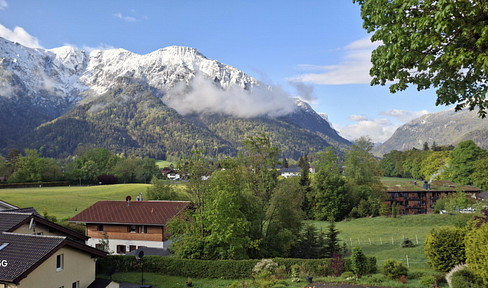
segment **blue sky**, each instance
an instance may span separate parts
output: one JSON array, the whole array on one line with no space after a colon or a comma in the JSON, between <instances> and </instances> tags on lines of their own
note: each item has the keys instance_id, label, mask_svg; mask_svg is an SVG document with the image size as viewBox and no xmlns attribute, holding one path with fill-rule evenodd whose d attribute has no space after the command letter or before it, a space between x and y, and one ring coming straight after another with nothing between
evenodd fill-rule
<instances>
[{"instance_id":1,"label":"blue sky","mask_svg":"<svg viewBox=\"0 0 488 288\"><path fill-rule=\"evenodd\" d=\"M29 0L0 0L0 36L31 47L54 48L69 44L86 50L95 49L123 48L139 54L145 54L164 47L174 45L193 47L209 58L233 66L266 83L280 86L292 96L305 94L315 110L320 113L327 113L330 122L349 140L365 135L379 142L387 140L398 126L425 113L446 110L451 107L435 106L435 91L418 92L413 86L403 93L390 94L387 86L369 86L370 53L375 46L369 40L369 36L363 28L358 5L349 0L258 1L250 0L201 1L179 0L142 1L106 0L101 1ZM290 80L304 82L307 92L303 94L290 84Z\"/></svg>"}]
</instances>

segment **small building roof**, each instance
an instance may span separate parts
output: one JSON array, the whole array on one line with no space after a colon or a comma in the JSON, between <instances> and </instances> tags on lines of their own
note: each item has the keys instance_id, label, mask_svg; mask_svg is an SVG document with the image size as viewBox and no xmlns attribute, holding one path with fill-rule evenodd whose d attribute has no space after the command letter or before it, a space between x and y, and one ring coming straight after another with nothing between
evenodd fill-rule
<instances>
[{"instance_id":1,"label":"small building roof","mask_svg":"<svg viewBox=\"0 0 488 288\"><path fill-rule=\"evenodd\" d=\"M103 201L99 201L70 219L69 222L95 223L100 224L126 224L149 225L165 225L172 218L187 208L190 203L189 201Z\"/></svg>"},{"instance_id":2,"label":"small building roof","mask_svg":"<svg viewBox=\"0 0 488 288\"><path fill-rule=\"evenodd\" d=\"M63 247L68 246L82 251L89 254L93 257L102 257L106 256L106 252L97 249L72 240L64 236L52 236L24 234L5 232L0 232L0 247L4 246L0 251L0 259L7 261L8 265L0 270L0 281L8 282L17 284L57 251Z\"/></svg>"},{"instance_id":3,"label":"small building roof","mask_svg":"<svg viewBox=\"0 0 488 288\"><path fill-rule=\"evenodd\" d=\"M56 223L50 221L40 216L35 210L31 211L30 208L25 208L21 209L17 209L4 211L0 211L0 232L14 232L18 228L25 224L30 223L31 219L37 224L42 224L50 228L60 232L66 235L70 238L77 241L86 241L89 237L70 229ZM17 212L19 211L30 211L28 212Z\"/></svg>"},{"instance_id":4,"label":"small building roof","mask_svg":"<svg viewBox=\"0 0 488 288\"><path fill-rule=\"evenodd\" d=\"M16 206L5 201L1 200L0 201L0 208L4 208L0 210L9 209L15 209L20 208Z\"/></svg>"}]
</instances>

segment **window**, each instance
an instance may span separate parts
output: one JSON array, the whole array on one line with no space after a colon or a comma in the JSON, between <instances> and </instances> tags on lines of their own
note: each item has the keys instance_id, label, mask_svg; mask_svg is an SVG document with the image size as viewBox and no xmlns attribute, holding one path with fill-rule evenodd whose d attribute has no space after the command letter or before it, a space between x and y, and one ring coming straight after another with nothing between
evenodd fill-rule
<instances>
[{"instance_id":1,"label":"window","mask_svg":"<svg viewBox=\"0 0 488 288\"><path fill-rule=\"evenodd\" d=\"M137 233L137 229L138 230L136 225L132 225L128 226L128 232L133 233Z\"/></svg>"},{"instance_id":2,"label":"window","mask_svg":"<svg viewBox=\"0 0 488 288\"><path fill-rule=\"evenodd\" d=\"M129 247L129 251L133 251L136 250L136 245L130 245Z\"/></svg>"},{"instance_id":3,"label":"window","mask_svg":"<svg viewBox=\"0 0 488 288\"><path fill-rule=\"evenodd\" d=\"M58 271L58 272L63 270L63 268L64 254L59 254L58 256L57 254L56 263L56 271Z\"/></svg>"},{"instance_id":4,"label":"window","mask_svg":"<svg viewBox=\"0 0 488 288\"><path fill-rule=\"evenodd\" d=\"M98 224L97 227L97 231L104 231L103 229L103 227L104 229L103 224Z\"/></svg>"},{"instance_id":5,"label":"window","mask_svg":"<svg viewBox=\"0 0 488 288\"><path fill-rule=\"evenodd\" d=\"M140 228L140 233L147 233L147 226L141 225Z\"/></svg>"},{"instance_id":6,"label":"window","mask_svg":"<svg viewBox=\"0 0 488 288\"><path fill-rule=\"evenodd\" d=\"M72 288L79 288L79 281L77 281L75 282L72 283Z\"/></svg>"},{"instance_id":7,"label":"window","mask_svg":"<svg viewBox=\"0 0 488 288\"><path fill-rule=\"evenodd\" d=\"M120 254L125 254L126 252L126 246L124 245L117 245L117 253Z\"/></svg>"}]
</instances>

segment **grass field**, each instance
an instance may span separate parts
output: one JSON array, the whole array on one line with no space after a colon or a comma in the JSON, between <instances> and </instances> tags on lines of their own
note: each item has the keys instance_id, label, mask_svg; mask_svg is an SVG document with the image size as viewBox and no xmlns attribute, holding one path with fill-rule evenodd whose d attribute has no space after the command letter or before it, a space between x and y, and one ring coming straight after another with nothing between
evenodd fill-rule
<instances>
[{"instance_id":1,"label":"grass field","mask_svg":"<svg viewBox=\"0 0 488 288\"><path fill-rule=\"evenodd\" d=\"M376 256L378 267L381 267L386 259L395 259L407 264L407 256L410 270L415 271L420 271L429 270L427 259L424 254L423 244L429 231L434 227L443 226L456 226L464 223L473 215L459 214L455 215L443 214L444 215L436 214L432 215L420 215L400 216L396 218L385 217L365 218L358 219L336 223L336 228L340 231L339 238L343 241L347 243L348 247L360 246L365 254L371 256ZM404 238L408 238L416 245L412 248L401 248L401 244ZM328 230L329 222L312 222L318 227L324 231Z\"/></svg>"},{"instance_id":2,"label":"grass field","mask_svg":"<svg viewBox=\"0 0 488 288\"><path fill-rule=\"evenodd\" d=\"M33 207L40 213L47 211L49 215L56 216L59 221L73 216L100 200L125 200L126 196L130 195L134 200L142 192L144 198L146 195L146 190L149 184L118 184L116 185L82 186L58 187L26 188L22 188L0 189L0 199L19 207ZM183 190L183 184L175 184L176 189Z\"/></svg>"},{"instance_id":3,"label":"grass field","mask_svg":"<svg viewBox=\"0 0 488 288\"><path fill-rule=\"evenodd\" d=\"M159 168L169 167L171 165L176 166L176 163L164 160L158 160L157 159L156 164Z\"/></svg>"}]
</instances>

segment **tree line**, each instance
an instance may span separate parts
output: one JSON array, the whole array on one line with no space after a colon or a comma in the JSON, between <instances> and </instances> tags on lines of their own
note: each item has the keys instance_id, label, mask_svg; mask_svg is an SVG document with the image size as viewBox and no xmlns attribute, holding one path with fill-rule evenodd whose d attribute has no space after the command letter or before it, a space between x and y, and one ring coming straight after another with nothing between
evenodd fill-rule
<instances>
[{"instance_id":1,"label":"tree line","mask_svg":"<svg viewBox=\"0 0 488 288\"><path fill-rule=\"evenodd\" d=\"M479 147L471 140L467 140L459 143L457 147L451 146L437 146L434 141L430 148L428 143L424 143L422 151L416 148L405 151L400 151L394 150L384 155L379 164L384 176L421 179L429 181L432 180L448 180L463 185L474 185L479 188L484 189L488 189L488 151Z\"/></svg>"},{"instance_id":2,"label":"tree line","mask_svg":"<svg viewBox=\"0 0 488 288\"><path fill-rule=\"evenodd\" d=\"M132 156L126 157L120 156L102 148L83 147L78 150L75 156L60 160L52 158L42 157L37 149L27 149L22 153L16 149L11 150L6 157L0 156L0 176L8 183L50 182L59 181L67 181L71 183L82 185L126 183L149 183L154 175L160 175L155 159L146 157L144 158Z\"/></svg>"},{"instance_id":3,"label":"tree line","mask_svg":"<svg viewBox=\"0 0 488 288\"><path fill-rule=\"evenodd\" d=\"M309 173L310 164L307 156L303 155L298 162L301 169L300 177L281 178L278 168L280 150L272 145L270 138L263 134L259 134L244 141L242 150L237 157L224 159L215 163L206 159L202 151L195 151L189 156L181 160L177 167L190 178L186 187L192 205L187 213L175 219L168 225L173 241L171 249L178 257L196 259L241 259L271 257L318 258L331 257L335 253L340 253L344 249L338 242L334 222L349 217L376 216L385 211L385 207L383 203L384 189L380 181L379 161L371 154L372 144L367 138L359 139L346 153L345 157L340 158L331 147L318 154L315 163L317 173L313 174ZM154 185L147 189L151 199L175 199L177 193L171 192L171 184L155 180ZM328 232L318 232L313 225L303 224L305 219L327 220L331 221Z\"/></svg>"}]
</instances>

